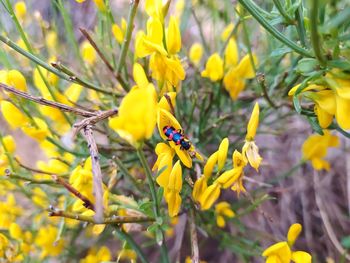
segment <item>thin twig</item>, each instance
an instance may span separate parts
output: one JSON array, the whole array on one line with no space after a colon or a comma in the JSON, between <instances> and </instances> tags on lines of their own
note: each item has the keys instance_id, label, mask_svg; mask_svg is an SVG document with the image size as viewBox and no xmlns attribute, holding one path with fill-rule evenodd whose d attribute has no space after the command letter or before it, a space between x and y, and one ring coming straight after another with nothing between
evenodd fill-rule
<instances>
[{"instance_id":1,"label":"thin twig","mask_svg":"<svg viewBox=\"0 0 350 263\"><path fill-rule=\"evenodd\" d=\"M205 38L201 25L200 21L197 16L195 12L194 8L191 8L191 12L197 25L200 35L204 48L206 54L209 55L209 48L206 42Z\"/></svg>"},{"instance_id":2,"label":"thin twig","mask_svg":"<svg viewBox=\"0 0 350 263\"><path fill-rule=\"evenodd\" d=\"M195 220L194 209L190 209L189 220L190 227L191 245L191 258L193 263L199 263L199 255L198 240L197 236Z\"/></svg>"},{"instance_id":3,"label":"thin twig","mask_svg":"<svg viewBox=\"0 0 350 263\"><path fill-rule=\"evenodd\" d=\"M275 108L275 109L279 107L273 102L269 96L267 89L265 78L265 75L262 73L257 73L256 76L257 81L261 87L263 92L264 97L271 107Z\"/></svg>"},{"instance_id":4,"label":"thin twig","mask_svg":"<svg viewBox=\"0 0 350 263\"><path fill-rule=\"evenodd\" d=\"M79 28L79 29L84 36L89 42L93 47L104 63L108 69L112 74L118 81L123 88L124 90L128 90L127 84L126 83L120 74L115 74L113 66L110 64L108 60L105 56L101 50L97 45L90 35L85 29L81 28Z\"/></svg>"},{"instance_id":5,"label":"thin twig","mask_svg":"<svg viewBox=\"0 0 350 263\"><path fill-rule=\"evenodd\" d=\"M71 193L78 198L83 201L83 205L87 208L94 211L95 209L93 204L87 197L82 194L76 189L71 185L68 183L63 179L56 175L52 175L52 179L57 183L63 186L64 187Z\"/></svg>"},{"instance_id":6,"label":"thin twig","mask_svg":"<svg viewBox=\"0 0 350 263\"><path fill-rule=\"evenodd\" d=\"M71 112L85 117L89 117L96 116L96 112L92 112L83 110L78 108L71 107L65 104L44 99L44 98L36 96L31 95L25 92L18 90L3 83L0 83L0 88L3 89L20 97L33 101L42 105L53 107L65 112Z\"/></svg>"},{"instance_id":7,"label":"thin twig","mask_svg":"<svg viewBox=\"0 0 350 263\"><path fill-rule=\"evenodd\" d=\"M318 172L315 169L313 173L315 199L318 208L324 225L327 233L330 239L334 246L343 257L344 255L347 260L350 260L350 256L342 246L340 242L339 242L337 238L326 211L325 207L319 194L319 190L320 186L318 175L319 176Z\"/></svg>"},{"instance_id":8,"label":"thin twig","mask_svg":"<svg viewBox=\"0 0 350 263\"><path fill-rule=\"evenodd\" d=\"M56 209L52 207L50 207L49 212L49 216L54 217L62 217L69 218L94 224L116 224L131 223L146 222L150 222L154 221L154 219L149 217L141 216L118 216L112 215L114 216L104 218L102 221L95 220L93 216L87 216L83 215Z\"/></svg>"},{"instance_id":9,"label":"thin twig","mask_svg":"<svg viewBox=\"0 0 350 263\"><path fill-rule=\"evenodd\" d=\"M42 174L54 175L54 173L47 171L45 171L38 169L30 167L20 162L20 160L18 158L14 157L14 159L18 164L18 165L27 170L33 172L37 173Z\"/></svg>"},{"instance_id":10,"label":"thin twig","mask_svg":"<svg viewBox=\"0 0 350 263\"><path fill-rule=\"evenodd\" d=\"M73 125L74 129L73 132L73 136L75 136L80 130L89 125L94 125L98 122L108 118L118 113L118 109L110 109L112 110L108 110L96 113L96 115L91 117L86 118L78 122Z\"/></svg>"},{"instance_id":11,"label":"thin twig","mask_svg":"<svg viewBox=\"0 0 350 263\"><path fill-rule=\"evenodd\" d=\"M93 180L93 191L95 198L95 219L98 223L99 222L103 221L103 213L104 209L103 204L103 188L102 175L101 168L99 162L99 155L98 150L95 139L94 139L92 127L91 125L86 125L82 131L82 133L86 140L88 144L88 147L90 152L92 164Z\"/></svg>"},{"instance_id":12,"label":"thin twig","mask_svg":"<svg viewBox=\"0 0 350 263\"><path fill-rule=\"evenodd\" d=\"M134 26L134 20L139 2L139 0L132 0L127 23L127 27L125 36L124 41L121 48L121 53L118 62L117 66L116 73L117 76L121 74L123 66L124 66L125 62L131 39L132 33ZM125 91L129 91L129 89L126 85L125 87L123 87Z\"/></svg>"}]
</instances>

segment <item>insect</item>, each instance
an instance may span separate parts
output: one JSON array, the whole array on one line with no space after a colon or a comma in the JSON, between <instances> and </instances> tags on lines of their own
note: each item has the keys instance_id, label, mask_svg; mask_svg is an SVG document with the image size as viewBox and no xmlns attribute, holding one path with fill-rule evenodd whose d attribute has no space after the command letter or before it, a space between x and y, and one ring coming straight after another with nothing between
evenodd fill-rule
<instances>
[{"instance_id":1,"label":"insect","mask_svg":"<svg viewBox=\"0 0 350 263\"><path fill-rule=\"evenodd\" d=\"M189 140L186 138L181 129L180 130L176 130L174 127L170 126L165 126L163 129L164 134L165 134L169 141L173 141L176 145L180 145L180 149L183 150L188 150L191 148L191 144Z\"/></svg>"}]
</instances>

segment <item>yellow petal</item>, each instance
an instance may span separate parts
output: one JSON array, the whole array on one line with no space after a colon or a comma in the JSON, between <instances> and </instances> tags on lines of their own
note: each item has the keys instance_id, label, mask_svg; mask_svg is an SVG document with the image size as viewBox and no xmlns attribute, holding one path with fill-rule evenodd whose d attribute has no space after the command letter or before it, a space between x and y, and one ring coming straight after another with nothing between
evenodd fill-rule
<instances>
[{"instance_id":1,"label":"yellow petal","mask_svg":"<svg viewBox=\"0 0 350 263\"><path fill-rule=\"evenodd\" d=\"M15 129L24 126L28 123L28 118L15 106L10 102L4 100L0 102L0 105L2 113L5 119L12 129Z\"/></svg>"},{"instance_id":2,"label":"yellow petal","mask_svg":"<svg viewBox=\"0 0 350 263\"><path fill-rule=\"evenodd\" d=\"M68 100L71 105L71 102L76 103L79 99L81 93L83 89L83 86L79 85L80 84L73 83L65 90L64 94Z\"/></svg>"},{"instance_id":3,"label":"yellow petal","mask_svg":"<svg viewBox=\"0 0 350 263\"><path fill-rule=\"evenodd\" d=\"M167 32L167 38L166 42L168 51L170 54L175 54L180 51L181 47L181 36L179 28L175 17L173 16L171 16L169 20L169 26Z\"/></svg>"},{"instance_id":4,"label":"yellow petal","mask_svg":"<svg viewBox=\"0 0 350 263\"><path fill-rule=\"evenodd\" d=\"M317 116L319 124L320 124L321 128L326 129L332 123L334 115L330 114L326 111L321 108L317 105L315 105L314 111Z\"/></svg>"},{"instance_id":5,"label":"yellow petal","mask_svg":"<svg viewBox=\"0 0 350 263\"><path fill-rule=\"evenodd\" d=\"M139 88L144 88L148 86L149 82L146 75L144 70L142 66L138 63L135 63L133 67L133 76L136 83Z\"/></svg>"},{"instance_id":6,"label":"yellow petal","mask_svg":"<svg viewBox=\"0 0 350 263\"><path fill-rule=\"evenodd\" d=\"M199 63L202 57L203 53L203 48L201 44L197 42L193 44L190 49L189 56L190 61L195 65L198 66Z\"/></svg>"},{"instance_id":7,"label":"yellow petal","mask_svg":"<svg viewBox=\"0 0 350 263\"><path fill-rule=\"evenodd\" d=\"M81 45L80 50L81 48L81 53L82 57L87 64L92 65L95 63L97 57L96 52L92 45L87 41L84 41Z\"/></svg>"},{"instance_id":8,"label":"yellow petal","mask_svg":"<svg viewBox=\"0 0 350 263\"><path fill-rule=\"evenodd\" d=\"M257 128L259 124L259 104L256 102L253 109L250 119L248 123L247 128L246 140L254 140L254 138L256 134Z\"/></svg>"},{"instance_id":9,"label":"yellow petal","mask_svg":"<svg viewBox=\"0 0 350 263\"><path fill-rule=\"evenodd\" d=\"M302 251L294 251L296 252L292 252L292 260L296 263L311 263L312 261L312 257L309 253Z\"/></svg>"},{"instance_id":10,"label":"yellow petal","mask_svg":"<svg viewBox=\"0 0 350 263\"><path fill-rule=\"evenodd\" d=\"M14 10L17 17L21 20L23 20L25 17L27 12L26 5L24 1L20 1L16 3L14 7L15 10Z\"/></svg>"},{"instance_id":11,"label":"yellow petal","mask_svg":"<svg viewBox=\"0 0 350 263\"><path fill-rule=\"evenodd\" d=\"M220 195L220 187L219 185L214 183L207 188L202 195L200 201L202 210L206 210L210 208L219 197Z\"/></svg>"},{"instance_id":12,"label":"yellow petal","mask_svg":"<svg viewBox=\"0 0 350 263\"><path fill-rule=\"evenodd\" d=\"M192 159L188 151L184 150L181 149L180 145L175 145L175 143L174 142L170 142L170 145L174 148L176 153L181 161L186 167L191 168L192 166Z\"/></svg>"},{"instance_id":13,"label":"yellow petal","mask_svg":"<svg viewBox=\"0 0 350 263\"><path fill-rule=\"evenodd\" d=\"M227 157L228 149L229 145L229 141L228 138L224 138L220 144L218 151L217 164L218 162L218 171L221 171L225 164Z\"/></svg>"},{"instance_id":14,"label":"yellow petal","mask_svg":"<svg viewBox=\"0 0 350 263\"><path fill-rule=\"evenodd\" d=\"M168 195L167 199L168 201L168 212L170 217L174 217L175 216L179 213L181 206L182 201L181 197L178 193L172 192L171 191Z\"/></svg>"},{"instance_id":15,"label":"yellow petal","mask_svg":"<svg viewBox=\"0 0 350 263\"><path fill-rule=\"evenodd\" d=\"M123 44L122 43L124 39L124 34L122 30L119 26L120 25L114 24L112 26L112 32L115 38L119 44Z\"/></svg>"},{"instance_id":16,"label":"yellow petal","mask_svg":"<svg viewBox=\"0 0 350 263\"><path fill-rule=\"evenodd\" d=\"M163 131L163 128L167 126L173 127L176 130L182 130L182 128L178 121L176 119L171 113L166 110L162 109L159 109L158 114L157 122L159 134L163 140L167 140L167 138Z\"/></svg>"},{"instance_id":17,"label":"yellow petal","mask_svg":"<svg viewBox=\"0 0 350 263\"><path fill-rule=\"evenodd\" d=\"M337 96L336 97L336 111L335 115L337 122L341 128L345 130L350 129L350 113L349 115L350 109L350 100L348 99L344 99L343 97Z\"/></svg>"},{"instance_id":18,"label":"yellow petal","mask_svg":"<svg viewBox=\"0 0 350 263\"><path fill-rule=\"evenodd\" d=\"M240 78L244 78L248 79L253 78L255 77L255 73L250 56L248 54L244 56L237 67L237 74ZM253 57L253 61L256 66L258 62L258 60L257 58L254 54Z\"/></svg>"},{"instance_id":19,"label":"yellow petal","mask_svg":"<svg viewBox=\"0 0 350 263\"><path fill-rule=\"evenodd\" d=\"M164 188L168 187L170 174L172 170L172 156L168 154L165 153L157 157L161 159L160 160L158 167L158 171L164 169L158 176L156 180L159 185ZM163 168L166 167L165 169Z\"/></svg>"},{"instance_id":20,"label":"yellow petal","mask_svg":"<svg viewBox=\"0 0 350 263\"><path fill-rule=\"evenodd\" d=\"M291 248L293 246L295 242L302 230L302 228L301 224L296 223L291 225L288 231L287 238L288 243Z\"/></svg>"},{"instance_id":21,"label":"yellow petal","mask_svg":"<svg viewBox=\"0 0 350 263\"><path fill-rule=\"evenodd\" d=\"M27 91L27 87L26 80L23 75L19 71L15 70L9 70L7 76L7 84L21 91Z\"/></svg>"},{"instance_id":22,"label":"yellow petal","mask_svg":"<svg viewBox=\"0 0 350 263\"><path fill-rule=\"evenodd\" d=\"M14 223L11 223L10 228L9 226L9 230L10 236L14 239L21 240L23 238L23 234L21 228L18 224ZM1 244L0 246L1 248Z\"/></svg>"},{"instance_id":23,"label":"yellow petal","mask_svg":"<svg viewBox=\"0 0 350 263\"><path fill-rule=\"evenodd\" d=\"M215 152L209 157L204 167L204 177L209 178L211 175L213 171L214 167L217 162L218 158L218 152Z\"/></svg>"},{"instance_id":24,"label":"yellow petal","mask_svg":"<svg viewBox=\"0 0 350 263\"><path fill-rule=\"evenodd\" d=\"M291 259L291 255L292 253L287 243L288 242L279 242L269 247L263 252L262 256L267 257L275 256L276 257L281 261L278 262L283 263L290 263Z\"/></svg>"},{"instance_id":25,"label":"yellow petal","mask_svg":"<svg viewBox=\"0 0 350 263\"><path fill-rule=\"evenodd\" d=\"M229 37L231 33L234 28L234 24L232 23L231 23L227 25L223 31L221 35L221 39L222 41L226 41L228 37Z\"/></svg>"},{"instance_id":26,"label":"yellow petal","mask_svg":"<svg viewBox=\"0 0 350 263\"><path fill-rule=\"evenodd\" d=\"M244 157L245 155L250 165L258 171L258 169L262 161L262 159L260 155L259 156L259 151L258 147L255 143L254 141L246 141L242 149L242 153Z\"/></svg>"},{"instance_id":27,"label":"yellow petal","mask_svg":"<svg viewBox=\"0 0 350 263\"><path fill-rule=\"evenodd\" d=\"M223 216L219 215L220 216L217 216L216 220L218 227L223 228L224 228L226 224L225 220Z\"/></svg>"},{"instance_id":28,"label":"yellow petal","mask_svg":"<svg viewBox=\"0 0 350 263\"><path fill-rule=\"evenodd\" d=\"M229 188L242 174L243 171L242 168L236 168L226 171L218 177L215 181L216 182L221 185L222 188L225 189Z\"/></svg>"},{"instance_id":29,"label":"yellow petal","mask_svg":"<svg viewBox=\"0 0 350 263\"><path fill-rule=\"evenodd\" d=\"M207 178L205 176L201 176L194 184L193 190L192 193L192 197L198 202L199 202L202 195L207 188Z\"/></svg>"},{"instance_id":30,"label":"yellow petal","mask_svg":"<svg viewBox=\"0 0 350 263\"><path fill-rule=\"evenodd\" d=\"M2 141L6 149L9 153L14 153L16 149L16 144L14 139L11 135L7 135L2 138Z\"/></svg>"},{"instance_id":31,"label":"yellow petal","mask_svg":"<svg viewBox=\"0 0 350 263\"><path fill-rule=\"evenodd\" d=\"M238 51L236 42L234 38L231 38L229 41L227 46L225 50L225 65L228 66L236 66L238 62Z\"/></svg>"},{"instance_id":32,"label":"yellow petal","mask_svg":"<svg viewBox=\"0 0 350 263\"><path fill-rule=\"evenodd\" d=\"M163 95L158 104L158 107L165 110L169 112L171 112L171 108L169 103L168 101L169 98L173 107L175 108L176 104L176 92L168 92ZM167 98L168 96L168 99Z\"/></svg>"},{"instance_id":33,"label":"yellow petal","mask_svg":"<svg viewBox=\"0 0 350 263\"><path fill-rule=\"evenodd\" d=\"M173 167L170 174L169 178L169 182L167 188L178 193L181 191L182 187L182 168L180 162L181 161L177 161Z\"/></svg>"},{"instance_id":34,"label":"yellow petal","mask_svg":"<svg viewBox=\"0 0 350 263\"><path fill-rule=\"evenodd\" d=\"M210 78L210 80L214 82L219 80L223 78L224 72L223 65L223 61L218 53L213 53L208 59L206 63L206 69L201 72L201 76L204 77Z\"/></svg>"},{"instance_id":35,"label":"yellow petal","mask_svg":"<svg viewBox=\"0 0 350 263\"><path fill-rule=\"evenodd\" d=\"M119 110L118 116L110 119L109 122L109 126L113 129L123 138L136 147L136 143L141 141L145 139L149 139L152 135L156 121L156 113L157 107L154 94L154 88L152 84L149 84L147 88L141 89L135 89L129 92L123 99L120 105Z\"/></svg>"}]
</instances>

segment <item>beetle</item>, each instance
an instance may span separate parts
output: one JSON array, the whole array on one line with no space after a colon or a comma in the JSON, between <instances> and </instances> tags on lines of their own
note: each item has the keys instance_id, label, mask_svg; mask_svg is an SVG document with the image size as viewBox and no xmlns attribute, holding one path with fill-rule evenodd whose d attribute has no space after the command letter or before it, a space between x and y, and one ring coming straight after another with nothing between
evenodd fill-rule
<instances>
[{"instance_id":1,"label":"beetle","mask_svg":"<svg viewBox=\"0 0 350 263\"><path fill-rule=\"evenodd\" d=\"M180 149L183 150L188 150L191 148L191 144L190 142L185 136L182 130L181 129L177 130L174 127L170 126L166 126L162 128L165 135L168 139L169 141L173 141L176 145L180 145Z\"/></svg>"}]
</instances>

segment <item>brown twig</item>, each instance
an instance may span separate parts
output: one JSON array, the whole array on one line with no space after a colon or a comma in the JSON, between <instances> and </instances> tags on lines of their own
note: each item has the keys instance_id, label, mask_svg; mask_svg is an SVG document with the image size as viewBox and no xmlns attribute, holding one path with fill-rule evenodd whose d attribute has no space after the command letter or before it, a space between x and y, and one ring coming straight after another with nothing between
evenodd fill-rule
<instances>
[{"instance_id":1,"label":"brown twig","mask_svg":"<svg viewBox=\"0 0 350 263\"><path fill-rule=\"evenodd\" d=\"M101 168L99 162L99 155L97 145L93 135L92 125L88 124L90 125L85 126L82 131L82 134L85 138L88 144L88 146L90 153L92 162L93 184L93 191L95 198L95 220L99 222L103 222L103 214L104 210L103 203L103 188L102 175Z\"/></svg>"},{"instance_id":2,"label":"brown twig","mask_svg":"<svg viewBox=\"0 0 350 263\"><path fill-rule=\"evenodd\" d=\"M18 158L14 157L14 159L18 164L21 167L29 171L37 173L42 174L54 175L54 173L47 171L45 171L38 169L30 167L20 162L20 160Z\"/></svg>"},{"instance_id":3,"label":"brown twig","mask_svg":"<svg viewBox=\"0 0 350 263\"><path fill-rule=\"evenodd\" d=\"M95 224L115 224L130 223L134 223L149 222L156 221L152 218L143 216L116 216L114 215L110 217L104 218L103 220L99 221L95 219L91 216L87 216L83 215L56 209L51 206L49 209L49 216L54 217L63 217L73 219L90 223Z\"/></svg>"},{"instance_id":4,"label":"brown twig","mask_svg":"<svg viewBox=\"0 0 350 263\"><path fill-rule=\"evenodd\" d=\"M127 91L127 85L126 83L120 74L116 74L113 67L108 60L96 43L92 38L88 32L83 28L79 28L79 29L84 36L89 42L95 50L108 69L112 74L118 81L125 91L126 89Z\"/></svg>"},{"instance_id":5,"label":"brown twig","mask_svg":"<svg viewBox=\"0 0 350 263\"><path fill-rule=\"evenodd\" d=\"M193 263L199 263L199 255L198 240L197 235L195 222L194 209L190 209L189 218L190 229L191 243L191 258Z\"/></svg>"},{"instance_id":6,"label":"brown twig","mask_svg":"<svg viewBox=\"0 0 350 263\"><path fill-rule=\"evenodd\" d=\"M68 183L63 179L56 175L52 175L52 179L57 183L63 186L64 187L71 193L78 198L83 201L83 205L87 208L94 211L95 210L94 206L90 200L79 192L78 190Z\"/></svg>"},{"instance_id":7,"label":"brown twig","mask_svg":"<svg viewBox=\"0 0 350 263\"><path fill-rule=\"evenodd\" d=\"M176 117L175 115L175 111L174 106L169 95L166 93L165 92L164 96L166 99L170 107L172 115Z\"/></svg>"},{"instance_id":8,"label":"brown twig","mask_svg":"<svg viewBox=\"0 0 350 263\"><path fill-rule=\"evenodd\" d=\"M47 100L41 97L31 95L25 92L18 90L3 83L0 83L0 88L18 96L35 102L39 104L59 109L60 110L66 112L71 112L85 117L89 117L96 116L96 112L93 112L80 109L68 106L68 105L53 101Z\"/></svg>"},{"instance_id":9,"label":"brown twig","mask_svg":"<svg viewBox=\"0 0 350 263\"><path fill-rule=\"evenodd\" d=\"M74 137L80 130L89 125L94 125L98 122L102 120L106 119L118 113L118 109L110 109L112 110L108 110L96 113L96 115L91 117L86 118L81 121L74 124L73 127L74 127L73 134Z\"/></svg>"}]
</instances>

